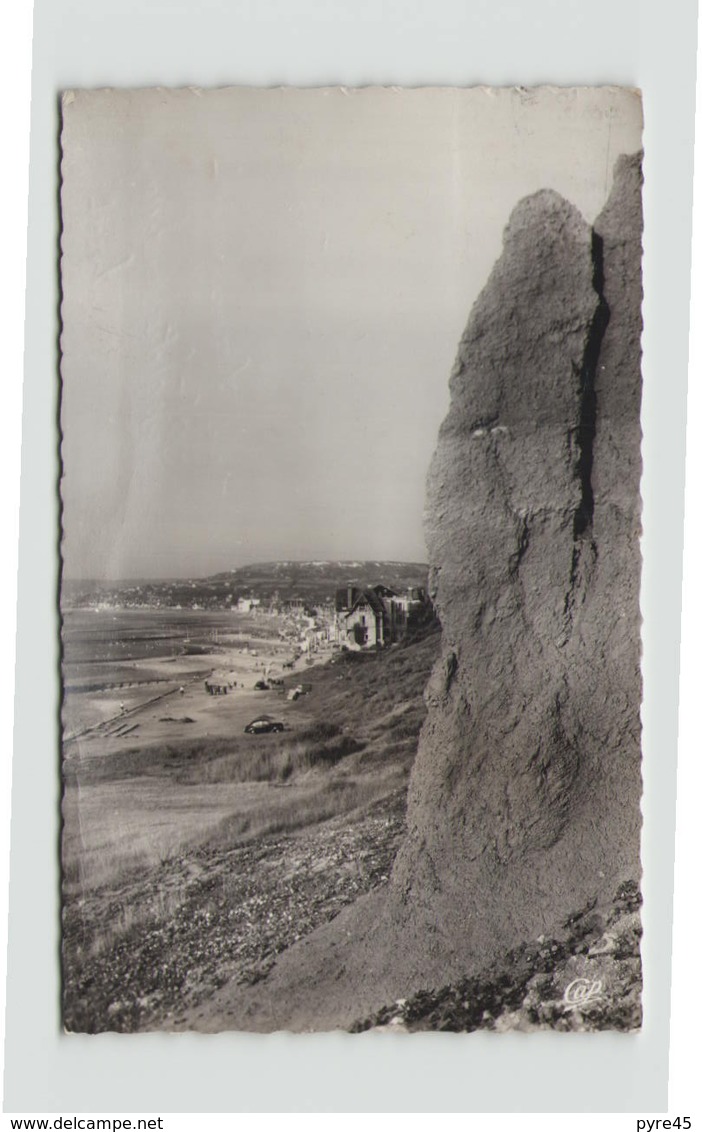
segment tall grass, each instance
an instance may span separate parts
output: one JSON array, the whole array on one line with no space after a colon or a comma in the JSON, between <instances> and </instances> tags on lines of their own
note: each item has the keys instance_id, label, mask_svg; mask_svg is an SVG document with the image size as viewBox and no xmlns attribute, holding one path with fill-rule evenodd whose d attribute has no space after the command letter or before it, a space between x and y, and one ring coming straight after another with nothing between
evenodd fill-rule
<instances>
[{"instance_id":1,"label":"tall grass","mask_svg":"<svg viewBox=\"0 0 702 1132\"><path fill-rule=\"evenodd\" d=\"M323 742L310 742L301 737L276 742L262 736L252 737L249 747L240 747L223 755L184 769L176 777L176 781L185 785L244 782L260 782L281 783L315 768L334 766L349 754L363 750L365 744L347 735L341 735Z\"/></svg>"},{"instance_id":2,"label":"tall grass","mask_svg":"<svg viewBox=\"0 0 702 1132\"><path fill-rule=\"evenodd\" d=\"M294 832L368 806L387 797L394 790L403 789L406 784L393 776L392 780L372 778L342 778L329 781L314 790L291 795L286 792L279 797L277 806L243 814L237 813L223 820L213 835L211 843L222 845L251 840L262 836Z\"/></svg>"},{"instance_id":3,"label":"tall grass","mask_svg":"<svg viewBox=\"0 0 702 1132\"><path fill-rule=\"evenodd\" d=\"M411 645L375 654L350 654L331 666L315 670L313 693L302 703L296 728L282 733L193 739L185 737L153 746L106 752L100 759L77 759L65 765L66 797L72 806L80 805L83 819L92 821L93 838L63 839L64 891L68 897L109 890L116 896L119 885L159 867L161 848L171 848L178 857L213 836L220 846L265 835L297 830L371 804L405 789L425 712L422 693L439 644L438 633L429 633ZM124 808L126 822L100 822L103 793L105 806L114 803ZM64 803L65 816L75 833L77 817ZM131 795L138 813L134 821L129 821ZM99 787L95 792L86 790L82 804L78 800L81 787ZM169 799L164 814L158 809L160 797ZM182 805L183 825L178 825L178 805Z\"/></svg>"},{"instance_id":4,"label":"tall grass","mask_svg":"<svg viewBox=\"0 0 702 1132\"><path fill-rule=\"evenodd\" d=\"M316 768L333 767L348 755L363 750L366 744L349 734L343 733L339 725L322 720L294 732L278 734L234 736L229 738L184 740L147 748L137 748L106 754L100 761L92 760L84 766L69 769L66 775L67 783L85 785L108 781L117 782L137 777L166 777L182 785L225 783L264 782L279 783Z\"/></svg>"}]
</instances>

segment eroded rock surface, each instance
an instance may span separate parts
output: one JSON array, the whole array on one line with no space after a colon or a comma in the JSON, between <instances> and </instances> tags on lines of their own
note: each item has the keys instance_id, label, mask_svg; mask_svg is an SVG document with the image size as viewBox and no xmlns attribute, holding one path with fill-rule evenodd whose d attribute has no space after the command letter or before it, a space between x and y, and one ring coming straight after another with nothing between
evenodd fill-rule
<instances>
[{"instance_id":1,"label":"eroded rock surface","mask_svg":"<svg viewBox=\"0 0 702 1132\"><path fill-rule=\"evenodd\" d=\"M442 623L443 650L426 692L429 709L410 786L408 831L387 890L363 899L285 954L264 983L249 989L228 987L223 997L189 1022L197 1028L320 1029L349 1026L395 1000L480 973L512 949L557 932L573 913L610 906L618 890L639 880L640 789L639 556L640 498L641 173L637 157L620 159L610 200L593 228L557 193L541 191L516 206L505 232L503 252L470 316L451 379L451 402L429 475L426 524L433 594Z\"/></svg>"},{"instance_id":2,"label":"eroded rock surface","mask_svg":"<svg viewBox=\"0 0 702 1132\"><path fill-rule=\"evenodd\" d=\"M427 534L436 605L442 622L444 654L428 690L430 710L412 780L407 841L396 869L396 885L434 921L447 943L463 935L477 954L486 955L496 939L512 944L546 930L570 908L611 895L622 882L639 875L640 780L639 553L641 254L640 174L637 162L620 161L611 199L592 231L573 208L554 193L539 193L518 205L506 230L503 254L471 315L451 381L452 399L428 480Z\"/></svg>"}]
</instances>

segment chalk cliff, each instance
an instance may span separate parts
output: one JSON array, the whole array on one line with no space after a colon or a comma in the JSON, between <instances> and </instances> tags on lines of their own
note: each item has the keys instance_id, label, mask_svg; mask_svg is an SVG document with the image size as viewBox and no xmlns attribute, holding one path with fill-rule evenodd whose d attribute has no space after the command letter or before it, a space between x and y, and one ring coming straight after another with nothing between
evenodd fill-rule
<instances>
[{"instance_id":1,"label":"chalk cliff","mask_svg":"<svg viewBox=\"0 0 702 1132\"><path fill-rule=\"evenodd\" d=\"M478 972L521 943L559 930L573 912L611 905L616 893L638 884L640 820L640 498L641 170L638 156L619 159L609 202L593 227L560 195L544 190L518 203L506 228L502 253L471 313L450 381L451 401L428 477L426 523L432 593L442 624L442 654L426 691L428 711L410 784L407 834L386 891L366 897L284 955L263 985L224 991L220 1013L190 1023L203 1028L318 1029L346 1026L393 999Z\"/></svg>"},{"instance_id":2,"label":"chalk cliff","mask_svg":"<svg viewBox=\"0 0 702 1132\"><path fill-rule=\"evenodd\" d=\"M622 882L639 877L640 723L639 629L641 236L640 167L636 158L620 159L610 200L592 230L568 203L552 192L540 192L517 205L505 232L503 253L470 316L451 379L451 403L429 474L426 525L434 597L442 624L444 653L427 690L429 710L411 783L408 837L394 872L395 897L440 938L439 952L487 956L497 942L511 944L546 931L576 907L612 896Z\"/></svg>"}]
</instances>

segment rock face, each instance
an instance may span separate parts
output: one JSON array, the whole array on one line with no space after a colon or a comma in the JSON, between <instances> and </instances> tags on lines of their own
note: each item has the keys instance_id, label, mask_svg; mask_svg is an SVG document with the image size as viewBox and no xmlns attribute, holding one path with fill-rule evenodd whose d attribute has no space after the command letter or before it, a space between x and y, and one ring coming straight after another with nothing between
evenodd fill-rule
<instances>
[{"instance_id":1,"label":"rock face","mask_svg":"<svg viewBox=\"0 0 702 1132\"><path fill-rule=\"evenodd\" d=\"M503 252L470 316L451 379L451 403L429 474L426 525L434 598L442 624L442 654L425 693L429 709L410 785L407 834L386 891L365 898L285 954L262 987L227 990L214 1014L191 1021L195 1028L320 1029L346 1026L400 997L477 973L513 947L559 930L585 911L611 903L623 884L636 886L640 875L639 575L640 496L641 175L639 158L625 157L618 162L612 195L593 229L560 195L544 190L518 204L505 231Z\"/></svg>"},{"instance_id":2,"label":"rock face","mask_svg":"<svg viewBox=\"0 0 702 1132\"><path fill-rule=\"evenodd\" d=\"M623 158L617 168L611 198L592 231L569 204L552 192L540 192L517 205L505 233L503 253L471 314L451 380L452 399L429 475L426 526L435 600L443 628L443 656L427 691L429 711L411 784L408 838L396 867L393 883L417 921L429 923L440 952L487 956L497 940L510 945L548 929L575 908L612 894L620 883L639 876L640 793L639 556L641 257L640 165L636 158Z\"/></svg>"}]
</instances>

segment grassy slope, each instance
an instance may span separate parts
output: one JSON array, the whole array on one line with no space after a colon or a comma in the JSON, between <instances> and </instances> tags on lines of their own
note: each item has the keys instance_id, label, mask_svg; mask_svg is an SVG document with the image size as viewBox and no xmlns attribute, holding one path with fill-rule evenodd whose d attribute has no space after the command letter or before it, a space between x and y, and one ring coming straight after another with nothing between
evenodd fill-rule
<instances>
[{"instance_id":1,"label":"grassy slope","mask_svg":"<svg viewBox=\"0 0 702 1132\"><path fill-rule=\"evenodd\" d=\"M131 855L104 836L89 854L81 840L68 855L64 844L64 1012L67 1028L86 1031L143 1029L177 1021L177 1005L196 1003L230 977L248 980L260 978L277 954L366 891L385 882L402 834L406 787L425 710L421 696L438 649L439 632L431 628L414 640L379 654L346 654L335 663L309 673L314 692L304 699L300 726L291 734L191 741L185 738L162 747L137 748L73 764L67 773L64 811L95 794L107 806L111 791L132 791L136 803L153 796L154 850ZM189 801L214 788L224 809L206 829L194 831ZM183 815L181 840L158 841L161 797Z\"/></svg>"}]
</instances>

